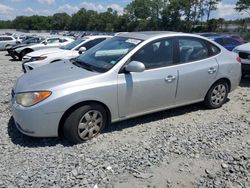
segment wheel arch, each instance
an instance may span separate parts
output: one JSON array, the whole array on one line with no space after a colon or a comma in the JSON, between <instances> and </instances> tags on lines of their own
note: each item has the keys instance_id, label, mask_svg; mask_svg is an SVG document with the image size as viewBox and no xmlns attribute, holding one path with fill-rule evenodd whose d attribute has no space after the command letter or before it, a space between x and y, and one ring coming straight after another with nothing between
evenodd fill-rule
<instances>
[{"instance_id":1,"label":"wheel arch","mask_svg":"<svg viewBox=\"0 0 250 188\"><path fill-rule=\"evenodd\" d=\"M8 46L12 46L12 44L9 44L9 43L5 45L5 50Z\"/></svg>"},{"instance_id":2,"label":"wheel arch","mask_svg":"<svg viewBox=\"0 0 250 188\"><path fill-rule=\"evenodd\" d=\"M99 101L92 100L86 101L80 102L76 104L75 104L66 110L62 116L59 122L58 131L58 136L61 137L63 136L63 127L64 123L67 118L73 111L82 106L87 105L94 104L98 104L102 106L103 108L104 106L104 108L107 113L108 121L107 120L108 124L108 126L111 122L111 114L110 110L107 105Z\"/></svg>"},{"instance_id":3,"label":"wheel arch","mask_svg":"<svg viewBox=\"0 0 250 188\"><path fill-rule=\"evenodd\" d=\"M206 96L204 97L206 97L209 91L215 84L219 82L224 81L228 84L228 87L229 91L228 92L232 91L231 90L231 82L229 78L224 77L222 78L221 78L214 82L209 88L206 93Z\"/></svg>"},{"instance_id":4,"label":"wheel arch","mask_svg":"<svg viewBox=\"0 0 250 188\"><path fill-rule=\"evenodd\" d=\"M34 50L31 48L27 48L23 49L20 53L20 54L25 51L33 52Z\"/></svg>"}]
</instances>

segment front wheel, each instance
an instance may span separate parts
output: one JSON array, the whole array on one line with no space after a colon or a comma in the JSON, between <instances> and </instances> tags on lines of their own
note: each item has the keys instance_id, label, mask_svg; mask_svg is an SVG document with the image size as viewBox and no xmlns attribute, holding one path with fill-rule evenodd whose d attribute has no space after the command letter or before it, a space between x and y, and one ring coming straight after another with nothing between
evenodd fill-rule
<instances>
[{"instance_id":1,"label":"front wheel","mask_svg":"<svg viewBox=\"0 0 250 188\"><path fill-rule=\"evenodd\" d=\"M63 131L65 138L69 140L71 143L76 144L81 143L90 139L97 136L104 128L107 124L107 114L105 110L101 105L97 104L89 104L80 107L72 111L66 119L64 124Z\"/></svg>"},{"instance_id":2,"label":"front wheel","mask_svg":"<svg viewBox=\"0 0 250 188\"><path fill-rule=\"evenodd\" d=\"M226 102L228 95L229 89L228 84L224 81L220 81L216 83L215 83L209 90L205 98L205 104L208 108L213 109L219 108Z\"/></svg>"}]
</instances>

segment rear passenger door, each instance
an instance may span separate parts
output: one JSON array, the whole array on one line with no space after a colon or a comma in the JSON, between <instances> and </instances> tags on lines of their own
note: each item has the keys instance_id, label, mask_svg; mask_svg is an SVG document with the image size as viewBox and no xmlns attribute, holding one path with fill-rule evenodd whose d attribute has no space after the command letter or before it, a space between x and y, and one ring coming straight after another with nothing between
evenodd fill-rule
<instances>
[{"instance_id":1,"label":"rear passenger door","mask_svg":"<svg viewBox=\"0 0 250 188\"><path fill-rule=\"evenodd\" d=\"M179 37L178 41L179 49L179 60L178 71L179 75L178 88L176 98L176 104L178 105L190 103L198 101L204 99L205 96L209 88L215 81L219 66L215 58L216 54L220 53L220 49L211 43L205 40L197 38L191 37Z\"/></svg>"}]
</instances>

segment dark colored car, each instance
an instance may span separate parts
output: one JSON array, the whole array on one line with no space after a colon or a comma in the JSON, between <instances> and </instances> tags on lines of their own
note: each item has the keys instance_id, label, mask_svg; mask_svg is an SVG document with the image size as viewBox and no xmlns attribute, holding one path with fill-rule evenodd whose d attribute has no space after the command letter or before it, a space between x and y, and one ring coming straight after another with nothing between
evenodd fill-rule
<instances>
[{"instance_id":1,"label":"dark colored car","mask_svg":"<svg viewBox=\"0 0 250 188\"><path fill-rule=\"evenodd\" d=\"M244 42L238 40L232 37L228 36L218 36L214 37L207 37L214 41L218 43L224 47L228 50L231 51L236 47L240 45L244 44Z\"/></svg>"},{"instance_id":2,"label":"dark colored car","mask_svg":"<svg viewBox=\"0 0 250 188\"><path fill-rule=\"evenodd\" d=\"M248 41L247 41L243 38L240 36L236 34L231 35L229 36L239 41L244 43L248 43Z\"/></svg>"},{"instance_id":3,"label":"dark colored car","mask_svg":"<svg viewBox=\"0 0 250 188\"><path fill-rule=\"evenodd\" d=\"M42 37L30 37L25 40L23 41L22 42L21 44L17 44L6 49L9 55L14 59L15 59L19 58L19 53L18 55L15 51L16 48L27 46L33 44L37 44L43 41L45 39Z\"/></svg>"}]
</instances>

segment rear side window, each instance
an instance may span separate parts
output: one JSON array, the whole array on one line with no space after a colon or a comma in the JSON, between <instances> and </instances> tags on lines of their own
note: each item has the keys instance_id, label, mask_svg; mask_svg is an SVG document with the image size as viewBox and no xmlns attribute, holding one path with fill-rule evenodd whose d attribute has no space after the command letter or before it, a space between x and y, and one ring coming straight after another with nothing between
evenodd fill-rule
<instances>
[{"instance_id":1,"label":"rear side window","mask_svg":"<svg viewBox=\"0 0 250 188\"><path fill-rule=\"evenodd\" d=\"M67 42L67 40L65 39L60 39L59 42L62 43Z\"/></svg>"},{"instance_id":2,"label":"rear side window","mask_svg":"<svg viewBox=\"0 0 250 188\"><path fill-rule=\"evenodd\" d=\"M206 44L206 41L202 39L200 39L189 37L182 37L184 38L179 38L179 45L180 59L180 63L184 63L196 61L208 58L209 56L209 51Z\"/></svg>"},{"instance_id":3,"label":"rear side window","mask_svg":"<svg viewBox=\"0 0 250 188\"><path fill-rule=\"evenodd\" d=\"M219 48L215 45L210 42L207 42L210 52L210 56L214 56L220 53L221 52L220 48Z\"/></svg>"},{"instance_id":4,"label":"rear side window","mask_svg":"<svg viewBox=\"0 0 250 188\"><path fill-rule=\"evenodd\" d=\"M92 40L88 42L87 42L80 47L85 47L87 50L93 47L106 39L107 38L99 38L97 39Z\"/></svg>"}]
</instances>

